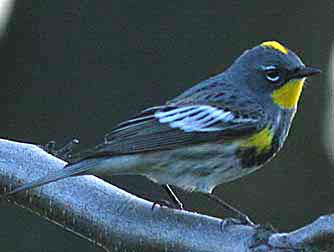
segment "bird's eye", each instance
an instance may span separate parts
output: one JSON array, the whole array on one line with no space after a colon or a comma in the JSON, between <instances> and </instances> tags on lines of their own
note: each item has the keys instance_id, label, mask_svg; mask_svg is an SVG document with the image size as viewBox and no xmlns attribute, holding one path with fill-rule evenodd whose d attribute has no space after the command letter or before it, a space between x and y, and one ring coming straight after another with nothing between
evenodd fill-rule
<instances>
[{"instance_id":1,"label":"bird's eye","mask_svg":"<svg viewBox=\"0 0 334 252\"><path fill-rule=\"evenodd\" d=\"M265 68L265 75L266 79L270 81L275 83L279 81L280 81L281 77L281 75L279 69L276 68L278 67L273 66L269 66Z\"/></svg>"}]
</instances>

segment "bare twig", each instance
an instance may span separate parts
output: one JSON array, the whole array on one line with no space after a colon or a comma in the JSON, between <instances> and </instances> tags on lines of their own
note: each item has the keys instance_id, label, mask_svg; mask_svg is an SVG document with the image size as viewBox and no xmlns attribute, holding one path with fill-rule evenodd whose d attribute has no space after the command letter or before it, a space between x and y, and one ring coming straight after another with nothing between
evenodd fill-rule
<instances>
[{"instance_id":1,"label":"bare twig","mask_svg":"<svg viewBox=\"0 0 334 252\"><path fill-rule=\"evenodd\" d=\"M327 239L329 243L334 236L334 216L323 217L311 224L294 232L283 234L273 233L263 229L242 225L224 225L222 231L220 219L189 212L156 207L153 212L151 209L152 203L136 197L93 176L82 176L63 180L30 191L13 196L10 201L17 205L25 208L87 239L108 251L170 251L215 252L222 251L226 252L261 251L298 251L321 239ZM30 181L42 176L55 169L62 169L66 163L48 154L36 146L4 140L0 140L0 186L4 192L21 183Z\"/></svg>"}]
</instances>

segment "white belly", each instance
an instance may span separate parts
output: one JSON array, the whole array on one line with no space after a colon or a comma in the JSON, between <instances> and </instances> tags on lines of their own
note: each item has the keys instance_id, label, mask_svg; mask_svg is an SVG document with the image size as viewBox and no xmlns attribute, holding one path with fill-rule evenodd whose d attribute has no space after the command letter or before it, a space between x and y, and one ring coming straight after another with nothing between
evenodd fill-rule
<instances>
[{"instance_id":1,"label":"white belly","mask_svg":"<svg viewBox=\"0 0 334 252\"><path fill-rule=\"evenodd\" d=\"M202 145L186 147L173 150L168 150L157 152L120 156L106 159L94 168L93 173L103 178L118 174L132 174L145 176L157 183L162 184L168 184L173 185L185 190L194 191L200 191L206 193L210 193L217 185L231 181L250 173L258 168L241 168L240 161L234 154L237 146L217 144L218 145Z\"/></svg>"}]
</instances>

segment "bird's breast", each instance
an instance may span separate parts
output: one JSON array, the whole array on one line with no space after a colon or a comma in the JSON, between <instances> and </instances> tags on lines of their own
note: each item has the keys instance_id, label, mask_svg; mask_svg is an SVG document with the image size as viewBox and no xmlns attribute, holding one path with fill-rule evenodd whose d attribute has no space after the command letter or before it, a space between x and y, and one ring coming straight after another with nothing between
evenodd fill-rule
<instances>
[{"instance_id":1,"label":"bird's breast","mask_svg":"<svg viewBox=\"0 0 334 252\"><path fill-rule=\"evenodd\" d=\"M237 151L237 156L240 158L242 167L247 169L255 167L262 166L267 162L271 160L278 152L282 147L288 135L292 120L295 114L295 110L288 110L284 111L282 110L274 116L270 121L267 126L260 131L242 140L239 147Z\"/></svg>"},{"instance_id":2,"label":"bird's breast","mask_svg":"<svg viewBox=\"0 0 334 252\"><path fill-rule=\"evenodd\" d=\"M236 155L237 145L236 143L216 144L205 144L180 148L172 150L168 150L150 154L144 158L151 164L147 166L147 169L141 171L143 175L160 184L170 184L189 191L199 191L207 193L212 191L214 187L220 184L234 180L251 172L251 170L242 169L240 160Z\"/></svg>"},{"instance_id":3,"label":"bird's breast","mask_svg":"<svg viewBox=\"0 0 334 252\"><path fill-rule=\"evenodd\" d=\"M239 149L236 151L236 155L240 158L242 168L251 168L255 166L260 166L272 158L278 149L274 128L270 124L268 126L250 136L247 137L240 141Z\"/></svg>"}]
</instances>

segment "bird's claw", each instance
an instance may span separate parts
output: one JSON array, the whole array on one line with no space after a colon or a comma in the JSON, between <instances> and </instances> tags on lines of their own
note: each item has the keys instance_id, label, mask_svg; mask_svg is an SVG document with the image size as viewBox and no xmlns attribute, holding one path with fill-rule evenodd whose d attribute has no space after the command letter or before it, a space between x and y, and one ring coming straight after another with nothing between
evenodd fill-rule
<instances>
[{"instance_id":1,"label":"bird's claw","mask_svg":"<svg viewBox=\"0 0 334 252\"><path fill-rule=\"evenodd\" d=\"M239 216L239 218L227 218L222 220L220 224L221 231L228 227L232 225L245 225L250 226L256 228L260 226L258 225L253 223L248 216L244 215L246 216Z\"/></svg>"},{"instance_id":2,"label":"bird's claw","mask_svg":"<svg viewBox=\"0 0 334 252\"><path fill-rule=\"evenodd\" d=\"M253 222L252 223L251 219L246 215L243 214L239 216L239 219L241 223L240 224L244 225L248 225L254 227L258 226Z\"/></svg>"},{"instance_id":3,"label":"bird's claw","mask_svg":"<svg viewBox=\"0 0 334 252\"><path fill-rule=\"evenodd\" d=\"M161 207L165 207L174 209L183 210L183 206L181 202L180 206L179 204L175 204L169 201L165 200L159 200L155 201L152 205L151 210L153 211L156 206L159 205Z\"/></svg>"},{"instance_id":4,"label":"bird's claw","mask_svg":"<svg viewBox=\"0 0 334 252\"><path fill-rule=\"evenodd\" d=\"M72 153L75 146L75 145L79 144L79 140L75 138L71 140L71 141L61 148L57 150L56 146L56 142L52 140L53 141L49 141L46 145L39 145L40 149L41 148L50 154L58 158L62 159L66 161L71 157L71 153Z\"/></svg>"}]
</instances>

